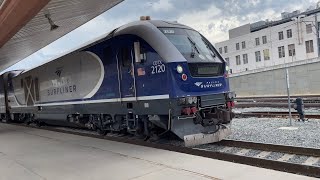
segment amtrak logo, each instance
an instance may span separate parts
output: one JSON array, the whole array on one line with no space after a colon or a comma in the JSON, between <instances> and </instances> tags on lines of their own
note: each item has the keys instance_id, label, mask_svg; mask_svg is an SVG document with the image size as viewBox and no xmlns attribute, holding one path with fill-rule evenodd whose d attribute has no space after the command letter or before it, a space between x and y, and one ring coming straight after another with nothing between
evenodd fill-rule
<instances>
[{"instance_id":1,"label":"amtrak logo","mask_svg":"<svg viewBox=\"0 0 320 180\"><path fill-rule=\"evenodd\" d=\"M208 82L202 83L204 82L198 82L194 83L195 85L203 89L208 88L212 88L221 87L223 86L222 83L221 83L218 81L210 81L212 82Z\"/></svg>"},{"instance_id":2,"label":"amtrak logo","mask_svg":"<svg viewBox=\"0 0 320 180\"><path fill-rule=\"evenodd\" d=\"M201 84L202 86L202 82L197 82L193 84L197 85L196 86L200 87Z\"/></svg>"},{"instance_id":3,"label":"amtrak logo","mask_svg":"<svg viewBox=\"0 0 320 180\"><path fill-rule=\"evenodd\" d=\"M63 68L57 68L57 71L56 69L55 74L59 77L61 77L62 69Z\"/></svg>"}]
</instances>

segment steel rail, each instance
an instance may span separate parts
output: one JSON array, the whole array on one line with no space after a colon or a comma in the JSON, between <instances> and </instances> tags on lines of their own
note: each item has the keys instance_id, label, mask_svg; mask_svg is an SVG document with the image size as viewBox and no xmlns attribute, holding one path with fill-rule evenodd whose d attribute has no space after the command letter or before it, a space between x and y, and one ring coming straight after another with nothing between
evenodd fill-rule
<instances>
[{"instance_id":1,"label":"steel rail","mask_svg":"<svg viewBox=\"0 0 320 180\"><path fill-rule=\"evenodd\" d=\"M282 95L278 96L252 96L240 97L236 97L236 99L268 99L283 98L287 98L287 96L285 95ZM290 97L293 98L299 98L297 97L306 98L320 98L320 95L294 95Z\"/></svg>"},{"instance_id":2,"label":"steel rail","mask_svg":"<svg viewBox=\"0 0 320 180\"><path fill-rule=\"evenodd\" d=\"M232 154L206 150L202 149L191 148L182 146L176 146L167 144L163 144L151 142L135 139L124 137L103 136L97 135L81 132L77 132L60 129L58 129L51 127L38 127L28 126L21 124L12 124L20 126L28 127L57 132L82 136L95 138L113 141L131 144L136 145L165 150L193 155L203 157L236 163L265 168L280 171L303 175L307 176L320 178L320 167L285 162L256 158Z\"/></svg>"},{"instance_id":3,"label":"steel rail","mask_svg":"<svg viewBox=\"0 0 320 180\"><path fill-rule=\"evenodd\" d=\"M288 107L288 103L280 103L276 102L278 103L266 102L245 102L247 103L241 102L243 103L235 103L235 107L237 108L241 108L258 107L273 107L282 108L286 108ZM304 106L306 108L311 107L315 107L319 108L320 107L320 103L305 103Z\"/></svg>"},{"instance_id":4,"label":"steel rail","mask_svg":"<svg viewBox=\"0 0 320 180\"><path fill-rule=\"evenodd\" d=\"M287 112L242 112L240 113L236 113L234 114L238 117L289 117L289 113ZM312 119L320 119L320 114L305 114L305 118ZM296 112L292 112L292 116L298 117L300 115Z\"/></svg>"}]
</instances>

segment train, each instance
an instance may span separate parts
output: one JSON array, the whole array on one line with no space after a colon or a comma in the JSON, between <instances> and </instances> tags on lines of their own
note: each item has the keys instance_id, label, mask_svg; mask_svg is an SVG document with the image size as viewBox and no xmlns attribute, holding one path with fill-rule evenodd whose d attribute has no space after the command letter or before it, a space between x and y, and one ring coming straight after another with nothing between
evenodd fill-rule
<instances>
[{"instance_id":1,"label":"train","mask_svg":"<svg viewBox=\"0 0 320 180\"><path fill-rule=\"evenodd\" d=\"M202 35L192 28L177 22L153 20L147 17L119 27L101 37L84 45L80 48L33 69L9 71L0 76L0 113L2 121L9 122L37 123L62 122L66 124L72 124L98 131L102 135L111 132L129 133L136 136L149 137L155 136L160 137L165 134L171 133L183 140L187 146L216 142L228 136L231 132L230 124L233 117L232 109L234 105L234 92L230 91L228 77L228 67L226 62L211 43Z\"/></svg>"}]
</instances>

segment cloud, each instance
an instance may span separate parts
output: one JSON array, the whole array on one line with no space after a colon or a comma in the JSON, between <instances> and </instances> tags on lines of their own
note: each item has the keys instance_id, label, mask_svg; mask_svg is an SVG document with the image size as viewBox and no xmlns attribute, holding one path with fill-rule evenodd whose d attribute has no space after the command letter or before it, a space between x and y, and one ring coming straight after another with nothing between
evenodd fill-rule
<instances>
[{"instance_id":1,"label":"cloud","mask_svg":"<svg viewBox=\"0 0 320 180\"><path fill-rule=\"evenodd\" d=\"M157 12L158 11L168 11L174 8L173 7L173 6L169 0L159 0L159 1L152 4L151 8L155 11Z\"/></svg>"}]
</instances>

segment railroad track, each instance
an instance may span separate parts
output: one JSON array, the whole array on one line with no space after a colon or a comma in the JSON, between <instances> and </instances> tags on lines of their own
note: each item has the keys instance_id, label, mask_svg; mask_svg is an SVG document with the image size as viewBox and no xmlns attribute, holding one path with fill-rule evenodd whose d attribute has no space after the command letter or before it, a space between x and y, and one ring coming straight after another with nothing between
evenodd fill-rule
<instances>
[{"instance_id":1,"label":"railroad track","mask_svg":"<svg viewBox=\"0 0 320 180\"><path fill-rule=\"evenodd\" d=\"M268 97L236 97L235 100L239 102L273 102L287 102L287 96L270 96ZM300 98L307 102L319 102L320 100L320 95L313 95L311 96L291 96L290 102L296 101L294 100L299 97Z\"/></svg>"},{"instance_id":2,"label":"railroad track","mask_svg":"<svg viewBox=\"0 0 320 180\"><path fill-rule=\"evenodd\" d=\"M288 108L288 103L271 102L236 102L235 105L236 108L242 108L259 107L267 107L284 108ZM307 108L320 108L320 103L304 103L304 107Z\"/></svg>"},{"instance_id":3,"label":"railroad track","mask_svg":"<svg viewBox=\"0 0 320 180\"><path fill-rule=\"evenodd\" d=\"M232 140L224 140L220 142L215 144L202 145L196 149L200 150L219 152L223 154L227 154L232 156L237 160L233 161L236 162L250 165L254 165L266 168L283 171L306 175L307 176L319 177L320 173L320 149L300 147L280 145L258 143L254 142L238 141Z\"/></svg>"},{"instance_id":4,"label":"railroad track","mask_svg":"<svg viewBox=\"0 0 320 180\"><path fill-rule=\"evenodd\" d=\"M130 136L113 134L105 136L101 136L91 131L80 129L74 129L62 127L48 126L39 127L33 126L28 126L21 124L14 124L14 125L40 129L64 133L77 135L96 138L120 142L155 148L194 155L204 157L237 163L260 167L309 176L312 177L320 177L320 149L305 148L301 147L296 147L277 145L249 142L225 140L215 144L210 144L193 147L185 147L181 141L173 140L146 141ZM303 161L305 162L297 163L292 162L289 160L296 157L302 157L307 160ZM267 158L274 153L278 154L277 158ZM254 155L249 155L252 151L256 152Z\"/></svg>"},{"instance_id":5,"label":"railroad track","mask_svg":"<svg viewBox=\"0 0 320 180\"><path fill-rule=\"evenodd\" d=\"M260 117L258 118L267 117L278 117L285 118L289 117L289 113L287 112L242 112L240 113L235 113L236 117ZM305 118L310 119L320 119L320 114L305 114ZM298 118L299 116L300 115L296 112L291 112L291 115L294 117Z\"/></svg>"},{"instance_id":6,"label":"railroad track","mask_svg":"<svg viewBox=\"0 0 320 180\"><path fill-rule=\"evenodd\" d=\"M270 107L287 108L288 106L288 101L287 97L248 97L244 98L236 98L235 100L236 104L235 104L237 108L259 107ZM320 107L320 96L302 96L303 99L305 107ZM290 100L291 104L294 104L295 98L291 98Z\"/></svg>"}]
</instances>

